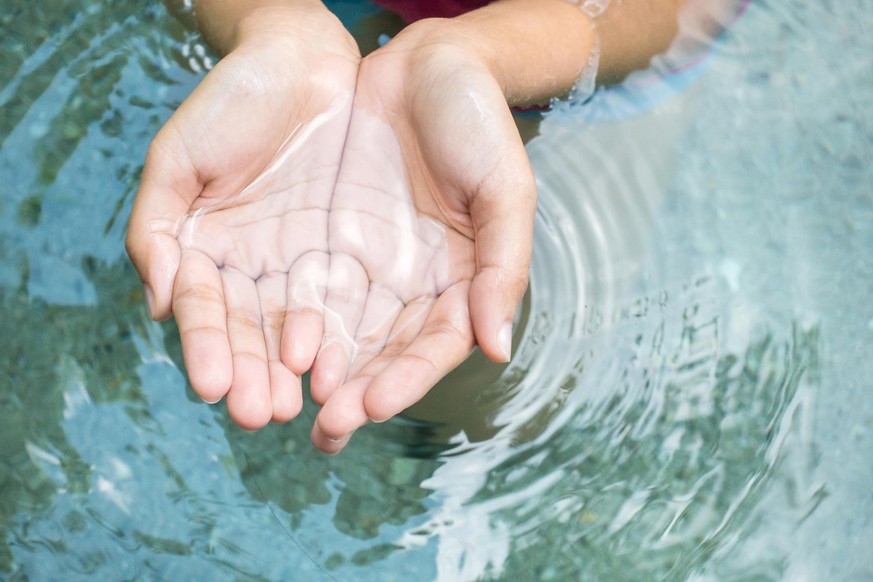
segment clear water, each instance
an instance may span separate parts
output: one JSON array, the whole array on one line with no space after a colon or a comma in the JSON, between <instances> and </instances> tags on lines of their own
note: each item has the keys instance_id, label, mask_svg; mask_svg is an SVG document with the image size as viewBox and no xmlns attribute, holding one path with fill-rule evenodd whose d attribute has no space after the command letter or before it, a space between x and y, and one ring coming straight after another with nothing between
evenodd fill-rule
<instances>
[{"instance_id":1,"label":"clear water","mask_svg":"<svg viewBox=\"0 0 873 582\"><path fill-rule=\"evenodd\" d=\"M124 227L149 139L200 78L206 61L195 36L155 2L4 1L0 24L0 579L537 580L873 580L873 163L873 14L865 0L802 2L755 1L686 86L670 91L643 80L643 94L620 90L599 96L584 115L558 114L546 120L529 146L541 192L531 290L517 329L513 363L501 368L474 356L406 417L359 431L346 451L332 459L315 452L307 442L314 406L293 423L249 434L234 427L221 407L202 404L186 387L175 328L148 322L137 278L122 253ZM350 19L359 5L338 3ZM627 103L649 103L630 112Z\"/></svg>"}]
</instances>

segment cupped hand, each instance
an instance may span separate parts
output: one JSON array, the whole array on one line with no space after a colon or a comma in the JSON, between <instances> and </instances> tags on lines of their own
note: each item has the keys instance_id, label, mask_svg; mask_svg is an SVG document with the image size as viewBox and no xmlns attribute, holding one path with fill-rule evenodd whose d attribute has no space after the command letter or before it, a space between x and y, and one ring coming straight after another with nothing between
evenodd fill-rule
<instances>
[{"instance_id":1,"label":"cupped hand","mask_svg":"<svg viewBox=\"0 0 873 582\"><path fill-rule=\"evenodd\" d=\"M244 38L215 67L163 127L151 144L129 223L127 250L143 281L152 318L161 319L174 315L180 332L185 363L192 388L207 402L226 397L230 415L242 427L253 430L272 420L285 421L296 415L302 404L299 376L311 366L322 338L322 307L328 267L328 213L349 121L359 59L358 49L338 21L326 12L315 20L293 19Z\"/></svg>"},{"instance_id":2,"label":"cupped hand","mask_svg":"<svg viewBox=\"0 0 873 582\"><path fill-rule=\"evenodd\" d=\"M325 300L325 340L311 372L312 397L323 405L312 431L313 444L329 453L342 449L353 431L369 421L384 421L420 400L433 385L466 358L476 343L490 359L503 363L510 358L512 320L527 284L536 194L531 168L501 87L486 60L439 34L439 24L422 20L361 62L352 116L335 193L330 207L330 276Z\"/></svg>"}]
</instances>

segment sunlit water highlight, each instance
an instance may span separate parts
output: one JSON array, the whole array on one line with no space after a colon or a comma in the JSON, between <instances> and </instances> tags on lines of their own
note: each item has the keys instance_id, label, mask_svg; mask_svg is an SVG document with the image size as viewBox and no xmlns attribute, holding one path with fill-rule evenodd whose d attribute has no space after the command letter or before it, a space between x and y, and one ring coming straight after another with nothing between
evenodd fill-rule
<instances>
[{"instance_id":1,"label":"sunlit water highlight","mask_svg":"<svg viewBox=\"0 0 873 582\"><path fill-rule=\"evenodd\" d=\"M234 427L220 407L209 408L186 392L174 326L148 323L135 275L122 257L123 228L149 139L209 64L194 35L150 3L14 3L0 18L0 194L0 519L0 577L12 579L136 578L140 579L457 580L871 580L873 408L870 403L873 276L873 55L867 39L873 18L863 1L827 3L755 2L680 91L644 83L646 97L617 91L596 97L585 114L549 117L529 147L541 192L531 290L516 328L513 363L501 369L475 356L404 419L361 430L340 457L325 458L307 443L314 406L291 424L247 435ZM638 112L624 105L649 100Z\"/></svg>"}]
</instances>

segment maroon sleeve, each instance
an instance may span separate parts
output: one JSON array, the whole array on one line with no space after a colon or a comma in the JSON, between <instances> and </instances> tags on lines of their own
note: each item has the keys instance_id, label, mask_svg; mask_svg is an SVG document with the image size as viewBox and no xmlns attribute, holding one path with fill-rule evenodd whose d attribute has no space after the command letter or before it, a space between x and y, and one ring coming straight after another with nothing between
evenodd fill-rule
<instances>
[{"instance_id":1,"label":"maroon sleeve","mask_svg":"<svg viewBox=\"0 0 873 582\"><path fill-rule=\"evenodd\" d=\"M487 5L490 0L374 0L380 5L399 14L406 22L410 22L429 17L453 17L483 6Z\"/></svg>"}]
</instances>

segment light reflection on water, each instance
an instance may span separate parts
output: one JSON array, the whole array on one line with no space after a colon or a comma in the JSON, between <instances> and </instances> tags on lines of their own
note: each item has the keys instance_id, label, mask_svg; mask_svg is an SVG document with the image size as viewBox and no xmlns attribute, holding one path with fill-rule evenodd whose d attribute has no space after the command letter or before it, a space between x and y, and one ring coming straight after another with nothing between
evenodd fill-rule
<instances>
[{"instance_id":1,"label":"light reflection on water","mask_svg":"<svg viewBox=\"0 0 873 582\"><path fill-rule=\"evenodd\" d=\"M699 82L630 116L549 119L529 147L541 192L531 290L517 324L513 363L496 367L475 356L405 418L359 431L347 452L326 459L307 443L314 407L292 424L249 434L234 428L221 408L209 408L185 391L176 330L147 322L136 277L121 256L124 224L149 138L195 83L203 61L192 34L150 3L14 3L2 19L0 103L0 306L0 414L0 578L286 579L726 580L847 579L873 575L866 544L873 535L869 460L873 443L869 389L873 278L873 194L871 190L873 55L862 48L871 19L860 1L812 6L756 2L699 71ZM608 97L588 110L609 113ZM840 45L840 59L821 48Z\"/></svg>"}]
</instances>

